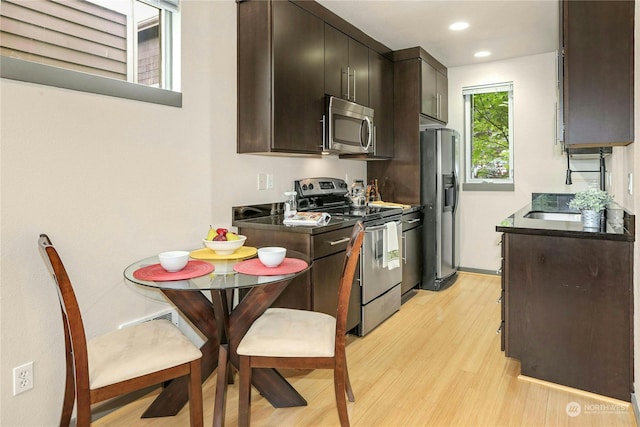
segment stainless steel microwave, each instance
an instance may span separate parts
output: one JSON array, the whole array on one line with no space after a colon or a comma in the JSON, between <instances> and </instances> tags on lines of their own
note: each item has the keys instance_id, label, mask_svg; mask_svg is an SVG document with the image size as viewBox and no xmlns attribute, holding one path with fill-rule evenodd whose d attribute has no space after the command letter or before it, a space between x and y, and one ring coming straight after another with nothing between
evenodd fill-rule
<instances>
[{"instance_id":1,"label":"stainless steel microwave","mask_svg":"<svg viewBox=\"0 0 640 427\"><path fill-rule=\"evenodd\" d=\"M374 110L368 107L361 105L342 99L327 95L326 100L325 129L324 142L324 151L334 154L359 154L374 153L374 142L375 137L374 133Z\"/></svg>"}]
</instances>

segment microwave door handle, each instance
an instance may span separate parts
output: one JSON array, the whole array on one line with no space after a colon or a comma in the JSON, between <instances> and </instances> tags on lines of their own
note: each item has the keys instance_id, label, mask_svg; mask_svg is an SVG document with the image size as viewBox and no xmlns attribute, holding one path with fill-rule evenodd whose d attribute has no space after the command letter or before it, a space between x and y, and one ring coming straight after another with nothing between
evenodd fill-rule
<instances>
[{"instance_id":1,"label":"microwave door handle","mask_svg":"<svg viewBox=\"0 0 640 427\"><path fill-rule=\"evenodd\" d=\"M369 117L365 116L364 119L361 124L361 133L360 131L361 139L361 145L364 151L368 151L371 145L373 136L373 128L372 123ZM367 138L366 145L364 145L364 141L362 141L362 129L365 124L366 124L368 132L367 133Z\"/></svg>"}]
</instances>

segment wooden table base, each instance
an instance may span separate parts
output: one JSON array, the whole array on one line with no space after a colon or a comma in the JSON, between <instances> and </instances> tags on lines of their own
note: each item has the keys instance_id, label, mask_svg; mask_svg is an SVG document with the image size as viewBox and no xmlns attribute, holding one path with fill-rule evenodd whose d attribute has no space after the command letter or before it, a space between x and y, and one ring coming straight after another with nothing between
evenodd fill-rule
<instances>
[{"instance_id":1,"label":"wooden table base","mask_svg":"<svg viewBox=\"0 0 640 427\"><path fill-rule=\"evenodd\" d=\"M226 290L212 290L212 302L200 291L171 290L163 289L165 295L192 323L207 338L200 350L203 354L202 365L202 382L208 378L218 365L220 346L226 345L222 360L228 360L231 365L237 369L238 361L236 350L240 341L250 326L273 302L287 286L291 280L286 280L252 288L229 315ZM305 406L307 402L275 369L255 369L252 378L252 383L267 400L275 407ZM188 391L185 379L178 379L169 383L143 414L143 418L174 416L188 401ZM223 382L216 391L216 403L214 409L214 425L224 426L224 411L227 380ZM227 377L227 368L222 369L223 378Z\"/></svg>"}]
</instances>

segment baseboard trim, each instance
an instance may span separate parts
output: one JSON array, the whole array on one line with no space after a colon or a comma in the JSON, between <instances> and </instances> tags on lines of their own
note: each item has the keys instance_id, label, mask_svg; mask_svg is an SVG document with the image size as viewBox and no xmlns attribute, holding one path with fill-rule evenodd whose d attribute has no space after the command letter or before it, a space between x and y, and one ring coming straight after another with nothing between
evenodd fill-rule
<instances>
[{"instance_id":1,"label":"baseboard trim","mask_svg":"<svg viewBox=\"0 0 640 427\"><path fill-rule=\"evenodd\" d=\"M613 404L621 406L627 408L632 404L629 402L614 398L566 386L551 382L535 378L520 374L518 377L518 379L538 384L552 388L568 392L586 397L604 401Z\"/></svg>"},{"instance_id":2,"label":"baseboard trim","mask_svg":"<svg viewBox=\"0 0 640 427\"><path fill-rule=\"evenodd\" d=\"M499 272L495 270L489 270L472 268L464 267L459 267L458 270L462 272L491 275L496 276L500 276Z\"/></svg>"},{"instance_id":3,"label":"baseboard trim","mask_svg":"<svg viewBox=\"0 0 640 427\"><path fill-rule=\"evenodd\" d=\"M631 403L635 417L636 420L640 420L640 410L638 406L638 401L637 401L635 393L632 393L631 396Z\"/></svg>"}]
</instances>

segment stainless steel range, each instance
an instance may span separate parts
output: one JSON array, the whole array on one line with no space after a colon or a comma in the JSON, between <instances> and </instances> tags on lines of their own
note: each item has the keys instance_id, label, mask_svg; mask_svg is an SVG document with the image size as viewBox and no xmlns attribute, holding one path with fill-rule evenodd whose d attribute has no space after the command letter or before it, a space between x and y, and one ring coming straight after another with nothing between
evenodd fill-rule
<instances>
[{"instance_id":1,"label":"stainless steel range","mask_svg":"<svg viewBox=\"0 0 640 427\"><path fill-rule=\"evenodd\" d=\"M401 301L402 262L395 262L395 258L402 259L401 229L402 225L401 221L402 209L367 206L354 206L351 202L347 183L339 178L309 178L295 181L295 189L298 195L298 211L327 212L335 218L361 218L365 227L365 236L355 283L361 287L361 321L357 332L362 336L368 333L394 313L400 309Z\"/></svg>"}]
</instances>

